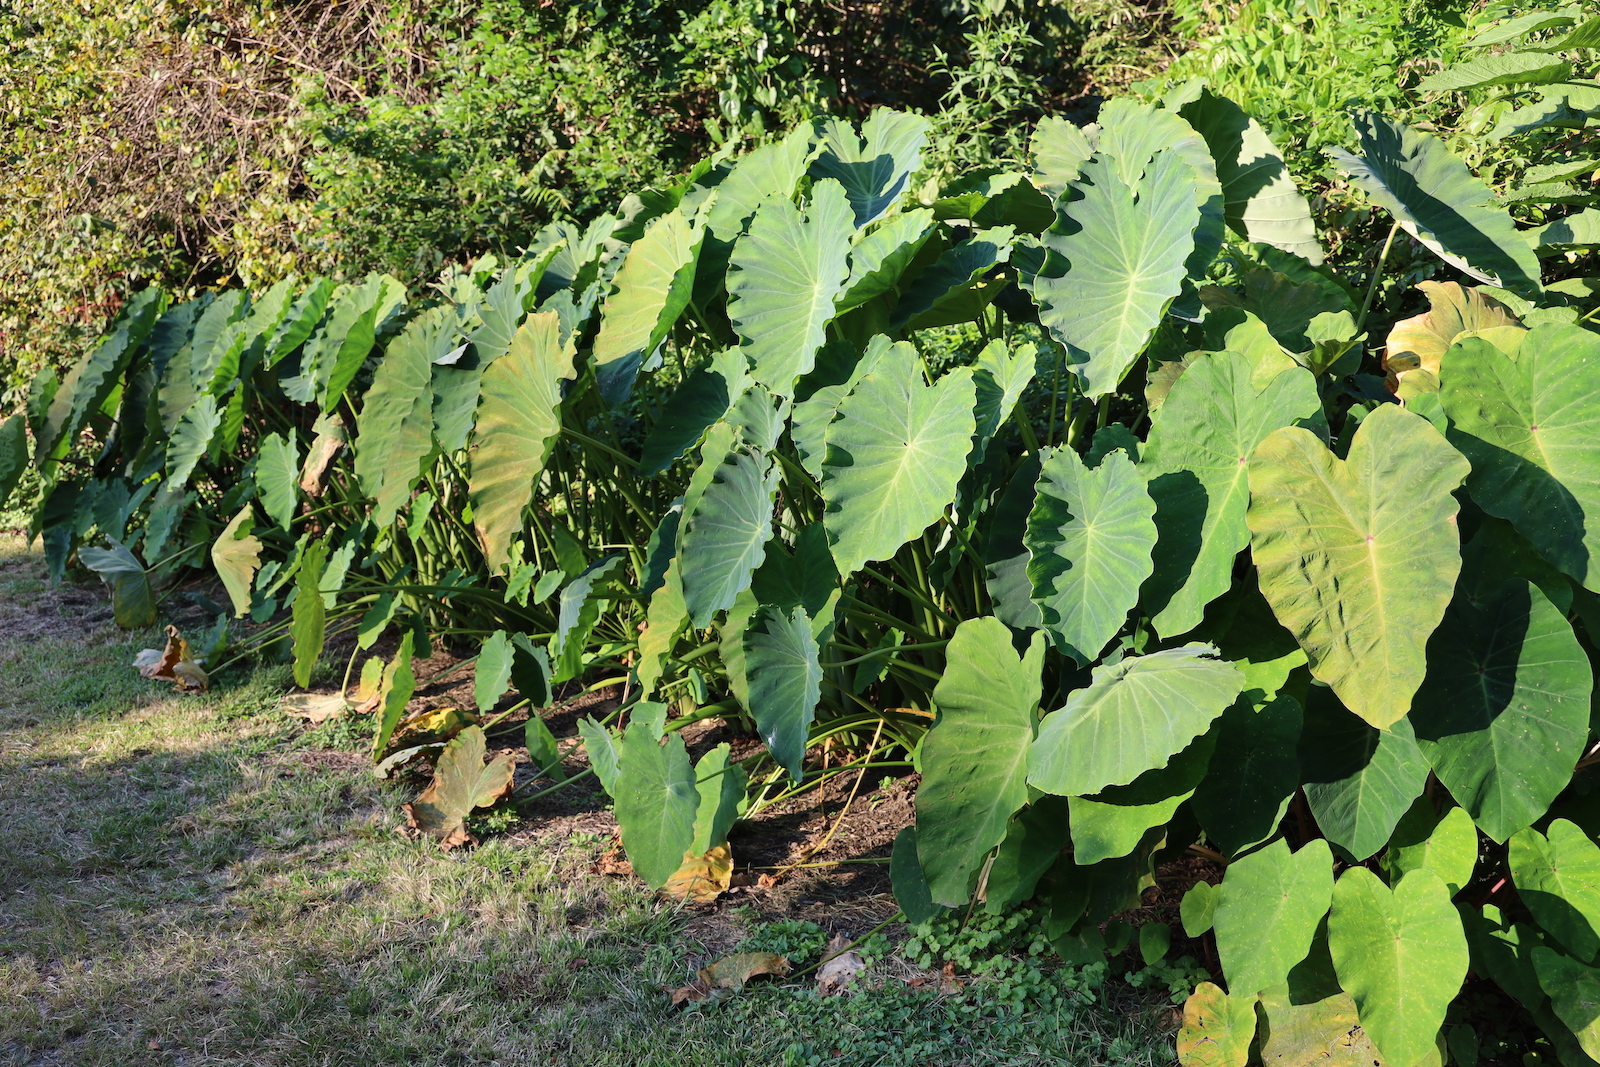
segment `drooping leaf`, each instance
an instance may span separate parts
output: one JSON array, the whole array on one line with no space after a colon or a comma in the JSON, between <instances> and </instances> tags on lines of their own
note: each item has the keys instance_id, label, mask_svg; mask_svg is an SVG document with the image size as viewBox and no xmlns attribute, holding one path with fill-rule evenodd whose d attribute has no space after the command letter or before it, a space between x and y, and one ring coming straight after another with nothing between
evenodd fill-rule
<instances>
[{"instance_id":1,"label":"drooping leaf","mask_svg":"<svg viewBox=\"0 0 1600 1067\"><path fill-rule=\"evenodd\" d=\"M474 701L479 711L485 714L493 709L511 682L513 675L513 663L517 650L505 630L496 630L481 646L475 669L474 682Z\"/></svg>"},{"instance_id":2,"label":"drooping leaf","mask_svg":"<svg viewBox=\"0 0 1600 1067\"><path fill-rule=\"evenodd\" d=\"M1283 694L1257 708L1242 699L1224 711L1216 751L1211 760L1209 773L1196 789L1192 801L1194 814L1212 844L1226 855L1234 856L1270 838L1276 831L1300 782L1297 748L1303 721L1301 705L1291 696Z\"/></svg>"},{"instance_id":3,"label":"drooping leaf","mask_svg":"<svg viewBox=\"0 0 1600 1067\"><path fill-rule=\"evenodd\" d=\"M808 209L804 214L786 198L776 197L763 202L746 234L734 246L727 283L729 317L742 340L744 352L753 363L752 377L777 395L792 396L795 379L810 371L848 272L849 239L855 228L844 191L835 181L823 180L815 184Z\"/></svg>"},{"instance_id":4,"label":"drooping leaf","mask_svg":"<svg viewBox=\"0 0 1600 1067\"><path fill-rule=\"evenodd\" d=\"M929 120L919 115L877 107L861 125L859 138L847 121L830 117L821 127L821 151L810 166L812 176L820 181L837 180L848 197L856 228L862 228L886 214L908 188L929 131Z\"/></svg>"},{"instance_id":5,"label":"drooping leaf","mask_svg":"<svg viewBox=\"0 0 1600 1067\"><path fill-rule=\"evenodd\" d=\"M1205 140L1216 162L1217 176L1222 185L1227 225L1247 241L1271 245L1304 258L1313 265L1321 265L1324 256L1316 236L1309 205L1297 188L1280 152L1259 124L1232 101L1206 90L1178 111Z\"/></svg>"},{"instance_id":6,"label":"drooping leaf","mask_svg":"<svg viewBox=\"0 0 1600 1067\"><path fill-rule=\"evenodd\" d=\"M1452 493L1466 476L1469 465L1426 420L1395 405L1383 405L1361 421L1346 460L1340 460L1310 430L1282 428L1263 439L1248 465L1251 499L1247 515L1261 588L1278 618L1306 650L1313 675L1331 685L1345 705L1381 730L1405 715L1424 674L1426 641L1444 614L1460 565L1455 515L1459 507Z\"/></svg>"},{"instance_id":7,"label":"drooping leaf","mask_svg":"<svg viewBox=\"0 0 1600 1067\"><path fill-rule=\"evenodd\" d=\"M1354 860L1364 860L1381 849L1406 811L1422 792L1429 768L1415 741L1409 720L1400 719L1387 730L1378 730L1350 712L1324 687L1312 686L1305 707L1305 724L1298 751L1304 792L1322 833Z\"/></svg>"},{"instance_id":8,"label":"drooping leaf","mask_svg":"<svg viewBox=\"0 0 1600 1067\"><path fill-rule=\"evenodd\" d=\"M301 558L290 632L293 646L295 683L303 689L309 686L312 671L323 650L325 635L326 611L320 589L329 544L325 538L311 541Z\"/></svg>"},{"instance_id":9,"label":"drooping leaf","mask_svg":"<svg viewBox=\"0 0 1600 1067\"><path fill-rule=\"evenodd\" d=\"M1052 869L1072 842L1070 800L1044 794L1035 798L1009 821L1006 834L990 867L986 882L985 910L997 913L1012 905L1032 898L1042 877Z\"/></svg>"},{"instance_id":10,"label":"drooping leaf","mask_svg":"<svg viewBox=\"0 0 1600 1067\"><path fill-rule=\"evenodd\" d=\"M1182 1067L1245 1067L1256 1030L1256 996L1229 995L1212 982L1201 982L1183 1005L1183 1025L1176 1038L1176 1049Z\"/></svg>"},{"instance_id":11,"label":"drooping leaf","mask_svg":"<svg viewBox=\"0 0 1600 1067\"><path fill-rule=\"evenodd\" d=\"M555 661L551 682L560 683L582 674L584 656L592 632L598 620L602 603L609 594L609 584L624 560L623 554L615 553L592 563L569 582L562 590L558 610L556 631L550 643L550 655Z\"/></svg>"},{"instance_id":12,"label":"drooping leaf","mask_svg":"<svg viewBox=\"0 0 1600 1067\"><path fill-rule=\"evenodd\" d=\"M1237 352L1219 352L1200 358L1174 385L1166 401L1155 415L1140 465L1155 504L1155 525L1160 534L1154 550L1153 570L1141 593L1141 602L1156 609L1152 624L1164 637L1188 632L1199 624L1206 605L1230 588L1234 558L1251 540L1245 512L1249 503L1249 460L1262 440L1275 430L1309 421L1322 410L1313 377L1297 367L1280 372L1263 388L1254 387L1252 360Z\"/></svg>"},{"instance_id":13,"label":"drooping leaf","mask_svg":"<svg viewBox=\"0 0 1600 1067\"><path fill-rule=\"evenodd\" d=\"M1453 897L1470 879L1478 859L1478 838L1472 820L1462 808L1452 807L1441 816L1434 811L1432 802L1425 797L1419 799L1400 821L1384 855L1384 865L1392 883L1411 870L1426 869L1439 876Z\"/></svg>"},{"instance_id":14,"label":"drooping leaf","mask_svg":"<svg viewBox=\"0 0 1600 1067\"><path fill-rule=\"evenodd\" d=\"M1553 564L1591 590L1600 591L1600 568L1594 561L1600 554L1600 338L1577 326L1547 324L1527 334L1514 361L1482 337L1465 339L1445 353L1441 371L1441 400L1450 419L1450 439L1472 462L1467 491L1486 512L1509 521Z\"/></svg>"},{"instance_id":15,"label":"drooping leaf","mask_svg":"<svg viewBox=\"0 0 1600 1067\"><path fill-rule=\"evenodd\" d=\"M1591 961L1600 951L1600 848L1574 823L1564 818L1551 821L1547 837L1530 828L1519 832L1510 838L1509 861L1511 875L1520 899L1543 929L1574 956Z\"/></svg>"},{"instance_id":16,"label":"drooping leaf","mask_svg":"<svg viewBox=\"0 0 1600 1067\"><path fill-rule=\"evenodd\" d=\"M1002 339L991 342L982 349L973 363L976 401L974 442L968 465L975 467L982 462L988 445L1011 414L1036 372L1037 352L1033 345L1024 344L1011 353Z\"/></svg>"},{"instance_id":17,"label":"drooping leaf","mask_svg":"<svg viewBox=\"0 0 1600 1067\"><path fill-rule=\"evenodd\" d=\"M1069 446L1046 450L1024 539L1031 556L1027 574L1046 629L1059 649L1085 665L1097 659L1102 649L1119 630L1138 599L1139 586L1151 573L1151 551L1156 541L1155 506L1141 476L1125 453L1113 452L1091 470Z\"/></svg>"},{"instance_id":18,"label":"drooping leaf","mask_svg":"<svg viewBox=\"0 0 1600 1067\"><path fill-rule=\"evenodd\" d=\"M969 368L951 371L931 387L924 384L916 353L909 345L895 345L883 353L874 367L839 405L837 416L827 427L822 492L827 505L824 520L839 573L849 575L869 561L888 559L906 542L933 523L955 497L974 429L975 388Z\"/></svg>"},{"instance_id":19,"label":"drooping leaf","mask_svg":"<svg viewBox=\"0 0 1600 1067\"><path fill-rule=\"evenodd\" d=\"M541 708L549 704L551 699L550 676L551 672L547 654L544 649L537 646L524 634L516 634L511 637L512 650L510 679L513 686L534 708Z\"/></svg>"},{"instance_id":20,"label":"drooping leaf","mask_svg":"<svg viewBox=\"0 0 1600 1067\"><path fill-rule=\"evenodd\" d=\"M705 754L695 766L699 797L691 853L701 856L720 846L726 846L729 829L743 808L746 795L747 777L742 765L730 761L730 745L724 741Z\"/></svg>"},{"instance_id":21,"label":"drooping leaf","mask_svg":"<svg viewBox=\"0 0 1600 1067\"><path fill-rule=\"evenodd\" d=\"M660 888L674 875L693 841L695 816L699 801L696 778L680 734L667 734L664 746L653 732L635 722L624 734L614 791L616 819L621 829L622 841L635 871L653 889Z\"/></svg>"},{"instance_id":22,"label":"drooping leaf","mask_svg":"<svg viewBox=\"0 0 1600 1067\"><path fill-rule=\"evenodd\" d=\"M711 903L731 886L733 861L730 847L725 843L698 853L692 849L687 851L679 868L662 887L664 895L680 900L703 904Z\"/></svg>"},{"instance_id":23,"label":"drooping leaf","mask_svg":"<svg viewBox=\"0 0 1600 1067\"><path fill-rule=\"evenodd\" d=\"M1286 842L1280 840L1229 864L1217 894L1213 923L1219 957L1231 990L1236 994L1258 992L1283 982L1292 967L1306 956L1320 921L1327 912L1334 889L1332 856L1325 842L1314 839L1292 855Z\"/></svg>"},{"instance_id":24,"label":"drooping leaf","mask_svg":"<svg viewBox=\"0 0 1600 1067\"><path fill-rule=\"evenodd\" d=\"M646 358L658 348L690 300L700 248L706 231L692 224L681 211L674 210L651 222L639 240L632 243L612 282L613 290L602 309L601 326L594 343L593 356L596 366L604 366L621 360Z\"/></svg>"},{"instance_id":25,"label":"drooping leaf","mask_svg":"<svg viewBox=\"0 0 1600 1067\"><path fill-rule=\"evenodd\" d=\"M1391 891L1370 870L1354 866L1345 871L1334 888L1329 925L1329 943L1339 982L1353 996L1362 1026L1387 1063L1417 1063L1433 1049L1447 1009L1459 991L1468 967L1468 950L1462 927L1445 884L1431 871L1419 869L1406 874Z\"/></svg>"},{"instance_id":26,"label":"drooping leaf","mask_svg":"<svg viewBox=\"0 0 1600 1067\"><path fill-rule=\"evenodd\" d=\"M1132 363L1144 348L1170 301L1179 294L1199 217L1194 169L1174 150L1160 151L1136 186L1125 185L1110 161L1099 155L1085 164L1075 186L1083 197L1058 203L1058 223L1040 239L1051 254L1040 273L1023 273L1023 283L1039 305L1040 320L1067 349L1072 370L1079 377L1084 395L1094 399L1116 389Z\"/></svg>"},{"instance_id":27,"label":"drooping leaf","mask_svg":"<svg viewBox=\"0 0 1600 1067\"><path fill-rule=\"evenodd\" d=\"M535 710L530 713L524 728L524 742L531 762L540 775L547 775L557 781L566 781L567 775L562 763L563 755L555 738L548 725Z\"/></svg>"},{"instance_id":28,"label":"drooping leaf","mask_svg":"<svg viewBox=\"0 0 1600 1067\"><path fill-rule=\"evenodd\" d=\"M412 322L387 348L376 369L357 422L354 467L363 492L376 499L372 519L380 531L391 525L400 508L409 502L413 488L434 448L430 356L437 333L446 328L444 315L428 312Z\"/></svg>"},{"instance_id":29,"label":"drooping leaf","mask_svg":"<svg viewBox=\"0 0 1600 1067\"><path fill-rule=\"evenodd\" d=\"M1022 658L1014 652L1009 629L993 617L962 621L946 649L947 667L933 694L939 716L922 743L920 760L923 777L917 796L917 852L934 901L951 907L968 901L972 882L987 853L1005 839L1009 818L1028 801L1027 765L1040 693L1044 645L1036 639Z\"/></svg>"},{"instance_id":30,"label":"drooping leaf","mask_svg":"<svg viewBox=\"0 0 1600 1067\"><path fill-rule=\"evenodd\" d=\"M1202 733L1239 694L1244 676L1230 663L1216 659L1216 648L1199 643L1140 656L1128 656L1115 664L1095 667L1090 686L1071 693L1065 706L1045 717L1028 758L1028 782L1036 788L1058 795L1088 796L1112 785L1126 785L1151 768L1160 767Z\"/></svg>"},{"instance_id":31,"label":"drooping leaf","mask_svg":"<svg viewBox=\"0 0 1600 1067\"><path fill-rule=\"evenodd\" d=\"M803 761L822 680L818 644L813 632L811 619L801 605L791 607L763 606L743 629L744 666L749 692L747 706L751 709L757 728L775 760L789 772L792 780L798 783L803 777Z\"/></svg>"},{"instance_id":32,"label":"drooping leaf","mask_svg":"<svg viewBox=\"0 0 1600 1067\"><path fill-rule=\"evenodd\" d=\"M557 315L547 312L530 315L515 335L507 352L484 372L469 486L474 524L483 543L486 562L492 573L507 563L511 539L522 529L522 511L530 502L560 427L561 382L574 376L571 350L560 344Z\"/></svg>"},{"instance_id":33,"label":"drooping leaf","mask_svg":"<svg viewBox=\"0 0 1600 1067\"><path fill-rule=\"evenodd\" d=\"M906 922L915 924L925 922L943 913L945 909L933 902L931 892L918 859L915 827L908 826L901 829L895 839L892 850L890 868L891 883L896 902L899 906Z\"/></svg>"},{"instance_id":34,"label":"drooping leaf","mask_svg":"<svg viewBox=\"0 0 1600 1067\"><path fill-rule=\"evenodd\" d=\"M246 504L224 528L211 548L212 564L228 593L237 617L243 617L249 612L251 601L251 589L255 574L260 567L261 541L252 534L254 518L252 505Z\"/></svg>"},{"instance_id":35,"label":"drooping leaf","mask_svg":"<svg viewBox=\"0 0 1600 1067\"><path fill-rule=\"evenodd\" d=\"M469 725L446 744L438 759L433 779L416 801L402 806L414 827L438 839L446 849L465 843L471 838L464 826L466 817L477 808L491 806L508 793L511 787L515 763L512 755L501 753L485 764L486 741L483 729Z\"/></svg>"},{"instance_id":36,"label":"drooping leaf","mask_svg":"<svg viewBox=\"0 0 1600 1067\"><path fill-rule=\"evenodd\" d=\"M377 700L378 729L374 740L373 757L376 762L384 755L396 728L415 689L415 677L411 664L415 631L407 630L402 636L394 658L387 664L382 673Z\"/></svg>"},{"instance_id":37,"label":"drooping leaf","mask_svg":"<svg viewBox=\"0 0 1600 1067\"><path fill-rule=\"evenodd\" d=\"M1590 697L1594 685L1589 662L1562 613L1535 586L1515 577L1483 599L1466 598L1458 593L1428 647L1428 673L1413 703L1410 720L1416 730L1419 747L1441 781L1481 829L1499 843L1541 817L1568 782L1589 736Z\"/></svg>"},{"instance_id":38,"label":"drooping leaf","mask_svg":"<svg viewBox=\"0 0 1600 1067\"><path fill-rule=\"evenodd\" d=\"M1526 236L1519 233L1506 210L1487 207L1493 194L1439 139L1370 110L1354 116L1362 153L1358 156L1338 148L1325 149L1337 164L1372 200L1390 212L1405 230L1453 266L1486 283L1520 291L1538 289L1539 265Z\"/></svg>"},{"instance_id":39,"label":"drooping leaf","mask_svg":"<svg viewBox=\"0 0 1600 1067\"><path fill-rule=\"evenodd\" d=\"M577 728L583 740L585 754L598 780L609 795L615 798L617 794L616 787L620 764L619 748L612 734L591 717L586 716L578 720Z\"/></svg>"},{"instance_id":40,"label":"drooping leaf","mask_svg":"<svg viewBox=\"0 0 1600 1067\"><path fill-rule=\"evenodd\" d=\"M678 562L685 606L695 627L706 627L715 613L730 606L738 594L748 587L753 573L764 557L765 546L772 533L772 504L781 472L769 458L755 449L734 449L721 461L712 480L691 510L685 509Z\"/></svg>"},{"instance_id":41,"label":"drooping leaf","mask_svg":"<svg viewBox=\"0 0 1600 1067\"><path fill-rule=\"evenodd\" d=\"M112 591L114 617L118 626L125 629L135 629L153 625L156 620L156 604L145 569L126 547L112 539L108 549L86 547L79 549L79 559L87 567L96 572Z\"/></svg>"}]
</instances>

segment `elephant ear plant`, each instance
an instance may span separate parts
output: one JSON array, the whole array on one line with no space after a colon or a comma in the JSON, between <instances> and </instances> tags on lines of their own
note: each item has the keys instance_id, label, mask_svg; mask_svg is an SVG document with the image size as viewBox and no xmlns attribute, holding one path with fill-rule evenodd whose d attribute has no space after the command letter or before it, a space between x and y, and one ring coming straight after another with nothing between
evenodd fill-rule
<instances>
[{"instance_id":1,"label":"elephant ear plant","mask_svg":"<svg viewBox=\"0 0 1600 1067\"><path fill-rule=\"evenodd\" d=\"M850 769L917 768L916 823L896 840L891 876L908 920L1034 901L1064 958L1087 964L1110 950L1102 932L1174 858L1200 854L1221 873L1183 898L1182 929L1216 966L1187 1002L1179 1050L1190 1064L1306 1063L1334 1053L1408 1067L1474 1047L1463 1005L1493 983L1565 1064L1600 1056L1600 825L1592 795L1595 636L1600 632L1600 340L1572 316L1513 313L1543 302L1535 244L1438 140L1372 115L1342 166L1418 240L1497 289L1434 285L1435 309L1395 329L1387 378L1362 370L1366 310L1322 263L1309 211L1270 140L1238 107L1195 84L1154 105L1112 100L1092 127L1047 118L1033 135L1031 170L973 173L927 204L908 199L927 126L919 117L878 110L861 127L830 119L626 201L617 216L551 229L519 260L446 275L428 299L406 304L392 279L284 285L254 299L236 291L169 308L158 293L135 298L100 349L0 430L12 472L30 435L43 488L35 521L56 574L75 558L103 571L130 626L146 622L179 568L214 564L257 650L291 656L303 686L331 633L353 633L357 654L391 631L400 650L361 672L384 765L443 751L431 796L458 798L448 826L498 796L504 772L472 768L511 710L530 708L522 739L546 789L571 781L545 717L585 690L621 689L621 707L577 726L589 769L611 796L633 869L650 884L705 897L727 882L729 826ZM437 638L479 646L475 715L403 719L414 657ZM691 761L681 727L714 716L742 723L764 746L741 760L722 745ZM950 335L976 339L951 359Z\"/></svg>"}]
</instances>

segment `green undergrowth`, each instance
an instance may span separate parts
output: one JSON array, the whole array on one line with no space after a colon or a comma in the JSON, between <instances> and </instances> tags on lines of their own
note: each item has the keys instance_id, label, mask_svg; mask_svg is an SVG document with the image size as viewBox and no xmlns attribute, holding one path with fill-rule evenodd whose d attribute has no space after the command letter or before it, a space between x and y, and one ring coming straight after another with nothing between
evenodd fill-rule
<instances>
[{"instance_id":1,"label":"green undergrowth","mask_svg":"<svg viewBox=\"0 0 1600 1067\"><path fill-rule=\"evenodd\" d=\"M762 923L751 908L707 918L656 902L639 883L590 873L606 843L595 833L553 841L512 835L455 854L397 834L399 794L322 731L309 731L277 710L286 667L222 673L211 693L182 697L128 667L137 649L159 643L157 631L117 632L92 584L46 588L39 557L0 543L0 946L0 1064L500 1064L920 1064L1153 1063L1170 1059L1170 1045L1126 992L1017 1007L981 978L953 993L907 985L911 970L882 933L864 945L872 964L855 996L820 998L811 975L752 984L742 995L687 1012L670 1007L665 991L741 941L816 963L826 932L799 919Z\"/></svg>"}]
</instances>

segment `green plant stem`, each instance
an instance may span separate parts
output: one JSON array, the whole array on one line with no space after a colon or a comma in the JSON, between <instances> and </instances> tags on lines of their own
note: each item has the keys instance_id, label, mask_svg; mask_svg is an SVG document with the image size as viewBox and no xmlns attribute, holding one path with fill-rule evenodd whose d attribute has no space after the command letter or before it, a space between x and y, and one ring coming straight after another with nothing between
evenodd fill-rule
<instances>
[{"instance_id":1,"label":"green plant stem","mask_svg":"<svg viewBox=\"0 0 1600 1067\"><path fill-rule=\"evenodd\" d=\"M1397 220L1391 227L1379 257L1374 266L1362 307L1354 328L1358 334L1363 331L1368 314L1374 298L1377 287L1382 275L1382 269L1387 259L1394 238L1401 226Z\"/></svg>"}]
</instances>

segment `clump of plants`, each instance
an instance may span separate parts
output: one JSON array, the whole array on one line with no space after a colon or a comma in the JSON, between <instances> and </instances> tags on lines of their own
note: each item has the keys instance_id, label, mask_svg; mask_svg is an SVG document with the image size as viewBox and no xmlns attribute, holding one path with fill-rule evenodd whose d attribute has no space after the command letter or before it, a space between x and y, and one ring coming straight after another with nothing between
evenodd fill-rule
<instances>
[{"instance_id":1,"label":"clump of plants","mask_svg":"<svg viewBox=\"0 0 1600 1067\"><path fill-rule=\"evenodd\" d=\"M107 580L125 626L153 621L156 591L207 559L256 633L238 654L283 654L304 687L331 634L353 640L337 714L363 650L398 641L359 675L379 766L431 762L433 781L408 809L417 830L460 845L475 810L593 777L611 797L632 869L654 888L705 901L730 884L732 824L852 770L917 769L916 818L892 850L894 893L931 958L990 936L1088 968L1133 945L1122 917L1168 859L1199 853L1222 870L1183 899L1182 928L1217 965L1190 993L1194 966L1166 960L1172 930L1145 922L1136 934L1146 982L1186 996L1179 1053L1192 1064L1307 1057L1333 1046L1396 1065L1438 1060L1470 966L1553 1055L1600 1053L1587 998L1600 945L1599 827L1586 800L1600 613L1600 339L1585 326L1596 301L1547 287L1542 256L1589 246L1582 234L1521 226L1437 137L1367 110L1334 163L1395 225L1365 278L1326 269L1311 213L1269 136L1240 108L1195 82L1155 103L1113 99L1087 127L1048 117L1032 132L1028 167L964 174L924 204L908 196L929 131L922 117L879 109L859 125L827 119L737 158L717 158L584 227L553 225L521 256L445 275L430 299L408 303L394 280L293 283L170 306L159 291L138 296L97 351L0 429L5 480L31 464L43 486L34 519L55 574L77 560ZM1430 311L1369 337L1371 299L1400 231L1468 281L1430 284ZM442 640L477 653L473 708L406 718L414 658ZM745 728L763 747L738 759L725 743L690 761L682 727L713 716ZM546 719L602 687L622 700L558 739ZM979 343L933 367L922 346L954 325ZM950 942L942 915L989 913ZM1030 963L1005 972L1031 990Z\"/></svg>"}]
</instances>

